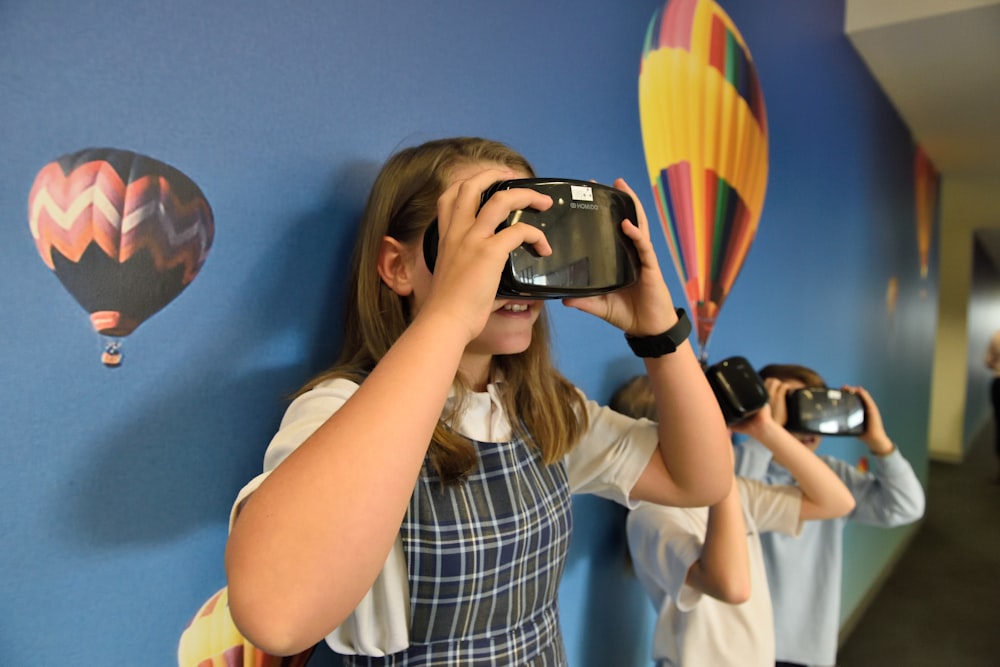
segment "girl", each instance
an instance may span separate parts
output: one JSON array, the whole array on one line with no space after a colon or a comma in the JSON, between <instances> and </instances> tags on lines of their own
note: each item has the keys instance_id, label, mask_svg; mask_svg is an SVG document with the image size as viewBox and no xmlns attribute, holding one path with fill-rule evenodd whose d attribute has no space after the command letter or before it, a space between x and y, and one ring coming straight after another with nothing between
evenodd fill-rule
<instances>
[{"instance_id":1,"label":"girl","mask_svg":"<svg viewBox=\"0 0 1000 667\"><path fill-rule=\"evenodd\" d=\"M304 650L324 638L348 664L565 664L555 599L571 531L571 492L592 492L627 505L639 500L678 505L711 505L727 494L733 478L730 445L719 407L686 338L672 353L646 351L683 327L659 268L645 215L634 194L620 178L614 185L635 199L639 220L621 223L642 260L639 282L611 294L563 301L623 330L645 359L662 422L636 421L590 402L552 366L543 300L497 298L498 281L509 253L526 242L542 255L552 254L543 232L525 223L494 231L513 210L551 207L550 197L526 188L497 192L480 209L481 193L496 181L534 176L528 161L502 144L477 138L453 138L405 149L390 158L375 181L363 216L353 259L343 349L335 367L307 384L288 409L265 457L264 473L240 491L225 555L231 612L240 630L258 647L281 656ZM433 275L422 254L423 231L438 218L440 247Z\"/></svg>"}]
</instances>

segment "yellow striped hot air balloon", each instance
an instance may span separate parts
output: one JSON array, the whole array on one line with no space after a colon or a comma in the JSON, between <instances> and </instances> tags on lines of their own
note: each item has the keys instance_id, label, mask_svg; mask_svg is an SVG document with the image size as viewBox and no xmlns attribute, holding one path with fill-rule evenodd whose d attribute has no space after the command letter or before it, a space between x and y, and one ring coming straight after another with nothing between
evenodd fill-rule
<instances>
[{"instance_id":1,"label":"yellow striped hot air balloon","mask_svg":"<svg viewBox=\"0 0 1000 667\"><path fill-rule=\"evenodd\" d=\"M755 235L763 206L768 172L768 131L763 95L750 53L735 25L717 3L710 0L670 0L651 18L644 41L639 79L640 122L646 162L659 217L695 323L702 362L707 360L707 344L720 310L731 289Z\"/></svg>"},{"instance_id":2,"label":"yellow striped hot air balloon","mask_svg":"<svg viewBox=\"0 0 1000 667\"><path fill-rule=\"evenodd\" d=\"M229 612L228 601L228 589L224 587L213 595L203 604L182 634L178 646L178 667L304 667L313 653L313 648L293 656L281 657L270 655L253 646L244 638L236 627Z\"/></svg>"}]
</instances>

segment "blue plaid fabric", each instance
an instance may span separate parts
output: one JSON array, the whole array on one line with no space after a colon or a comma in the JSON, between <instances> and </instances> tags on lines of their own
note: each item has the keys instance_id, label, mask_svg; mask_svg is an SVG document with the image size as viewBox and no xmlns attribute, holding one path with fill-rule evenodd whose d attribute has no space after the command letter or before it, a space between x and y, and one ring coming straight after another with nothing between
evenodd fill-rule
<instances>
[{"instance_id":1,"label":"blue plaid fabric","mask_svg":"<svg viewBox=\"0 0 1000 667\"><path fill-rule=\"evenodd\" d=\"M396 666L565 666L566 660L559 624L557 596L572 527L570 491L564 464L544 465L537 451L518 441L503 443L477 443L481 466L460 484L444 485L425 461L401 530L408 565L411 609L410 648L384 658L345 656L343 665Z\"/></svg>"}]
</instances>

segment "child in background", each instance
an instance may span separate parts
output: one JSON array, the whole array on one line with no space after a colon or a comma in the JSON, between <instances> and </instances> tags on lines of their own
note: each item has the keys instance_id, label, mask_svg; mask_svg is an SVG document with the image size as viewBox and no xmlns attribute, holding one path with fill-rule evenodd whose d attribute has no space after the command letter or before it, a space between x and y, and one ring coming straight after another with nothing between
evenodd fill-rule
<instances>
[{"instance_id":1,"label":"child in background","mask_svg":"<svg viewBox=\"0 0 1000 667\"><path fill-rule=\"evenodd\" d=\"M620 178L614 186L635 198L638 218L621 224L638 251L641 267L637 283L612 293L563 301L622 329L636 353L643 357L663 423L659 425L622 416L589 400L554 368L550 357L545 301L496 297L500 276L510 252L525 243L543 256L552 253L543 232L526 223L495 230L513 210L550 208L550 197L525 188L500 191L481 205L482 193L496 181L534 176L528 161L503 144L476 138L453 138L404 149L389 159L375 181L362 219L351 270L344 345L335 366L306 385L288 409L266 453L263 474L251 481L236 498L226 556L230 609L240 631L257 646L277 655L293 654L325 638L347 665L566 665L559 624L557 594L571 533L571 493L596 493L628 506L639 500L686 505L717 503L732 483L731 449L719 408L686 337L690 326L682 310L676 310L657 262L647 220L635 195ZM436 264L432 275L421 252L424 232L435 218L441 231Z\"/></svg>"},{"instance_id":2,"label":"child in background","mask_svg":"<svg viewBox=\"0 0 1000 667\"><path fill-rule=\"evenodd\" d=\"M773 530L792 537L799 533L804 521L842 516L854 507L850 493L826 465L801 445L773 419L768 405L734 428L759 440L794 474L799 486L771 485L737 477L725 499L708 507L680 508L641 503L628 513L627 538L634 569L657 611L652 652L658 667L711 666L771 667L775 660L773 616L759 534ZM646 376L638 376L622 387L611 400L610 407L626 414L657 418ZM769 393L776 392L780 383L773 379L766 383Z\"/></svg>"},{"instance_id":3,"label":"child in background","mask_svg":"<svg viewBox=\"0 0 1000 667\"><path fill-rule=\"evenodd\" d=\"M828 455L819 456L845 484L855 498L855 510L846 516L805 526L799 538L793 540L777 534L764 535L762 539L774 611L778 665L835 666L840 619L843 531L848 520L875 526L890 527L910 523L922 517L925 504L924 491L912 468L887 435L877 405L864 388L844 386L843 390L856 391L865 403L866 429L860 437L873 455L869 471L862 471L856 466ZM750 433L751 438L734 447L737 475L759 479L772 484L794 484L790 470ZM788 391L805 387L825 387L823 379L813 369L791 364L772 364L758 371L762 378L781 381L781 390L771 397L771 408L776 420L781 424L787 420L786 397ZM822 438L811 434L792 434L810 451L816 451Z\"/></svg>"},{"instance_id":4,"label":"child in background","mask_svg":"<svg viewBox=\"0 0 1000 667\"><path fill-rule=\"evenodd\" d=\"M997 463L1000 464L1000 330L997 330L991 337L986 350L984 361L985 366L992 374L990 386L990 398L992 411L994 432L994 451ZM1000 466L998 466L995 478L995 483L1000 483Z\"/></svg>"}]
</instances>

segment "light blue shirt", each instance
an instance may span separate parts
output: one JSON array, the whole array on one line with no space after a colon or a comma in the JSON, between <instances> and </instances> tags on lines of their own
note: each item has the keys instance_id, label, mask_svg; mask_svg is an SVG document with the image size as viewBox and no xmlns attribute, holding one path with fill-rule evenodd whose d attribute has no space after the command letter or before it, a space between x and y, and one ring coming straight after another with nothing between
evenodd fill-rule
<instances>
[{"instance_id":1,"label":"light blue shirt","mask_svg":"<svg viewBox=\"0 0 1000 667\"><path fill-rule=\"evenodd\" d=\"M843 528L848 520L881 527L892 527L914 522L923 516L925 501L924 491L910 464L896 448L885 457L871 456L871 469L867 473L844 461L825 455L819 455L842 480L854 496L856 508L845 517L819 521L807 521L799 538L774 533L762 534L761 538L775 618L777 660L823 667L835 665L839 626L842 568ZM790 473L771 459L771 451L753 439L748 438L734 446L736 475L763 480L771 484L797 484Z\"/></svg>"}]
</instances>

